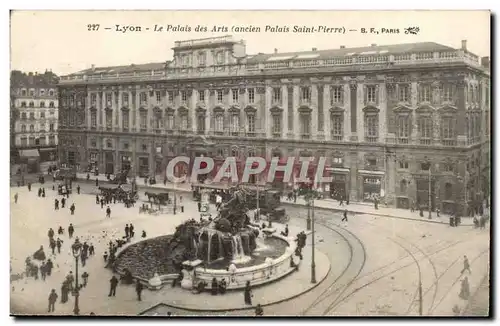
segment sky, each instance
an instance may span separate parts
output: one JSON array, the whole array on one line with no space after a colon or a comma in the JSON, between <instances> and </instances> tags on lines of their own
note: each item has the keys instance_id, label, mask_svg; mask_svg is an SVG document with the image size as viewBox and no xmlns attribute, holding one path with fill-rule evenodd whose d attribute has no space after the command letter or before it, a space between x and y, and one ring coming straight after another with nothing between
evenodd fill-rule
<instances>
[{"instance_id":1,"label":"sky","mask_svg":"<svg viewBox=\"0 0 500 326\"><path fill-rule=\"evenodd\" d=\"M480 56L490 56L490 13L486 11L13 11L11 15L11 69L42 72L48 69L59 75L64 75L92 67L137 64L172 60L174 41L229 35L233 35L237 39L245 39L247 54L272 53L275 48L280 52L317 50L338 48L342 45L349 47L418 42L434 42L460 49L462 39L467 41L467 49ZM347 33L293 33L293 26L344 28ZM191 31L171 31L153 32L155 24L165 27L169 25L191 29ZM231 31L231 27L261 27L261 32L244 33ZM142 32L116 32L116 26L142 26ZM265 26L276 27L288 27L290 32L264 32ZM419 27L418 35L405 34L404 27ZM360 33L360 28L375 28L380 34ZM382 28L388 29L399 29L399 33L389 34L380 32ZM229 31L210 32L214 26L227 27ZM89 31L89 24L99 24L99 31ZM195 32L197 25L207 27L207 32ZM355 28L358 32L347 32Z\"/></svg>"}]
</instances>

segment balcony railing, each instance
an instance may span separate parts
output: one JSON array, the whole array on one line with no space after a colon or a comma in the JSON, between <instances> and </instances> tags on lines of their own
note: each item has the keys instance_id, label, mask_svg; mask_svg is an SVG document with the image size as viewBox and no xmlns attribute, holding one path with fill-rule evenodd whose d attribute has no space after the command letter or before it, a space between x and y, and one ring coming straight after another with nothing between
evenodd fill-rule
<instances>
[{"instance_id":1,"label":"balcony railing","mask_svg":"<svg viewBox=\"0 0 500 326\"><path fill-rule=\"evenodd\" d=\"M400 137L398 138L397 139L397 143L400 144L409 144L409 138L405 137Z\"/></svg>"},{"instance_id":2,"label":"balcony railing","mask_svg":"<svg viewBox=\"0 0 500 326\"><path fill-rule=\"evenodd\" d=\"M366 142L370 143L374 143L378 142L378 136L366 136L365 139Z\"/></svg>"},{"instance_id":3,"label":"balcony railing","mask_svg":"<svg viewBox=\"0 0 500 326\"><path fill-rule=\"evenodd\" d=\"M165 69L117 73L111 72L85 75L79 74L61 77L60 84L88 83L100 83L104 81L114 82L121 81L149 81L200 78L210 78L226 76L242 76L261 75L263 71L277 71L294 74L298 70L307 70L313 68L335 68L339 70L351 71L363 69L362 66L375 66L375 68L386 69L389 62L393 67L423 64L432 64L439 65L451 63L463 63L474 66L480 67L479 57L459 50L441 52L411 53L400 55L390 55L378 54L358 56L343 56L319 60L317 59L289 61L279 61L250 64L220 65L205 67L169 67ZM193 41L183 41L184 45Z\"/></svg>"},{"instance_id":4,"label":"balcony railing","mask_svg":"<svg viewBox=\"0 0 500 326\"><path fill-rule=\"evenodd\" d=\"M306 140L310 139L310 134L303 133L302 135L301 133L301 139Z\"/></svg>"},{"instance_id":5,"label":"balcony railing","mask_svg":"<svg viewBox=\"0 0 500 326\"><path fill-rule=\"evenodd\" d=\"M331 140L336 141L342 141L343 137L342 135L336 135L332 134L331 136Z\"/></svg>"},{"instance_id":6,"label":"balcony railing","mask_svg":"<svg viewBox=\"0 0 500 326\"><path fill-rule=\"evenodd\" d=\"M273 138L281 138L281 132L273 132L272 135Z\"/></svg>"},{"instance_id":7,"label":"balcony railing","mask_svg":"<svg viewBox=\"0 0 500 326\"><path fill-rule=\"evenodd\" d=\"M443 139L442 141L442 145L445 146L455 146L457 145L457 141L454 139Z\"/></svg>"},{"instance_id":8,"label":"balcony railing","mask_svg":"<svg viewBox=\"0 0 500 326\"><path fill-rule=\"evenodd\" d=\"M432 139L430 138L420 138L419 142L421 146L422 145L431 145L432 143Z\"/></svg>"}]
</instances>

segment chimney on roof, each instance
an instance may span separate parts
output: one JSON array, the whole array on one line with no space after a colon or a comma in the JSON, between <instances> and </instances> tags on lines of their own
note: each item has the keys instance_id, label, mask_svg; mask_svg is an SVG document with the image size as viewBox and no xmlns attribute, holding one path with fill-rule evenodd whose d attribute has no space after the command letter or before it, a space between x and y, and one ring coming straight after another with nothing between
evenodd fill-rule
<instances>
[{"instance_id":1,"label":"chimney on roof","mask_svg":"<svg viewBox=\"0 0 500 326\"><path fill-rule=\"evenodd\" d=\"M465 51L467 50L467 40L462 40L461 43L461 49Z\"/></svg>"},{"instance_id":2,"label":"chimney on roof","mask_svg":"<svg viewBox=\"0 0 500 326\"><path fill-rule=\"evenodd\" d=\"M275 55L276 54L278 53L278 49L276 47L274 50Z\"/></svg>"},{"instance_id":3,"label":"chimney on roof","mask_svg":"<svg viewBox=\"0 0 500 326\"><path fill-rule=\"evenodd\" d=\"M317 48L315 47L311 49L313 50L311 51L317 51Z\"/></svg>"},{"instance_id":4,"label":"chimney on roof","mask_svg":"<svg viewBox=\"0 0 500 326\"><path fill-rule=\"evenodd\" d=\"M91 67L92 71L95 71L95 67L96 68L94 63L93 65L92 63Z\"/></svg>"},{"instance_id":5,"label":"chimney on roof","mask_svg":"<svg viewBox=\"0 0 500 326\"><path fill-rule=\"evenodd\" d=\"M345 45L341 45L340 48L341 49L345 49Z\"/></svg>"},{"instance_id":6,"label":"chimney on roof","mask_svg":"<svg viewBox=\"0 0 500 326\"><path fill-rule=\"evenodd\" d=\"M490 57L488 56L486 56L481 58L481 65L482 67L490 69Z\"/></svg>"},{"instance_id":7,"label":"chimney on roof","mask_svg":"<svg viewBox=\"0 0 500 326\"><path fill-rule=\"evenodd\" d=\"M374 43L373 44L372 42L371 47L376 47L378 45Z\"/></svg>"}]
</instances>

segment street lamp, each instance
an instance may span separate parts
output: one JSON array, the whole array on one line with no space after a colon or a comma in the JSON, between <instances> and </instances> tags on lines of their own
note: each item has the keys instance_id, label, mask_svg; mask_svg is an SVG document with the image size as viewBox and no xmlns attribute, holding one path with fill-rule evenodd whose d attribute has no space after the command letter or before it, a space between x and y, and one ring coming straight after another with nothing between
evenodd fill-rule
<instances>
[{"instance_id":1,"label":"street lamp","mask_svg":"<svg viewBox=\"0 0 500 326\"><path fill-rule=\"evenodd\" d=\"M312 231L311 235L312 237L312 251L311 272L311 283L317 283L316 277L315 254L315 217L314 200L318 194L316 190L312 188L308 188L305 192L304 197L306 201L307 205L308 217L307 223L308 229Z\"/></svg>"},{"instance_id":2,"label":"street lamp","mask_svg":"<svg viewBox=\"0 0 500 326\"><path fill-rule=\"evenodd\" d=\"M75 297L75 302L73 311L75 315L79 315L80 310L79 307L79 293L78 274L79 276L78 269L78 261L81 254L81 252L82 244L80 243L78 238L76 238L74 243L71 248L72 249L72 253L75 258L75 262L76 266L75 271L76 275L75 276L75 288L73 293Z\"/></svg>"}]
</instances>

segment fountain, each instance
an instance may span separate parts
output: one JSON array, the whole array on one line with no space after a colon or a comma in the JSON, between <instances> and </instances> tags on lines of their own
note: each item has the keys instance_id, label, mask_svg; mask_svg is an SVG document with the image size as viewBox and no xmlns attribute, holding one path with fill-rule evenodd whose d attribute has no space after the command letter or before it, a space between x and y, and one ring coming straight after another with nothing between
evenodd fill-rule
<instances>
[{"instance_id":1,"label":"fountain","mask_svg":"<svg viewBox=\"0 0 500 326\"><path fill-rule=\"evenodd\" d=\"M265 239L260 235L259 227L251 224L248 216L247 193L237 189L230 200L221 207L220 213L215 219L196 221L192 219L177 226L175 233L171 236L162 237L162 244L149 251L144 245L130 255L124 250L119 253L123 257L121 261L133 261L138 256L145 252L143 261L150 264L151 260L160 260L159 265L141 269L149 270L153 268L163 271L162 280L173 278L181 272L184 276L180 286L187 289L194 287L201 280L209 284L214 276L218 279L224 278L228 285L228 289L244 287L247 279L253 279L252 283L265 283L271 281L272 277L284 275L290 272L289 263L290 257L294 251L291 247L295 247L295 243L287 238L275 234ZM125 268L124 264L120 265L120 256L117 260L117 270ZM126 266L130 270L134 273L134 267ZM145 274L144 278L153 277ZM153 253L156 258L151 258Z\"/></svg>"}]
</instances>

